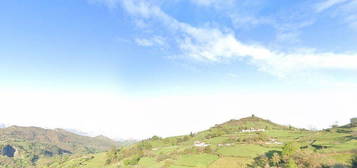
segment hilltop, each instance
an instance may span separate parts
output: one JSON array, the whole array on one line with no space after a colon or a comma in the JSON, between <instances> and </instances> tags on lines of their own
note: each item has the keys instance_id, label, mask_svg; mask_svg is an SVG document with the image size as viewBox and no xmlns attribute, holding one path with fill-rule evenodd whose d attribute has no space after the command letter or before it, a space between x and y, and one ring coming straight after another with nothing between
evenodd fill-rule
<instances>
[{"instance_id":1,"label":"hilltop","mask_svg":"<svg viewBox=\"0 0 357 168\"><path fill-rule=\"evenodd\" d=\"M357 151L357 128L352 126L336 127L319 131L310 131L281 125L253 116L237 120L231 120L222 124L219 124L207 130L182 136L163 138L156 136L129 146L111 150L105 153L94 154L68 158L60 161L54 160L45 167L52 168L62 167L75 168L80 166L83 168L112 168L116 167L125 168L230 168L257 167L271 167L279 165L281 167L319 167L323 166L331 167L335 166L348 167Z\"/></svg>"},{"instance_id":2,"label":"hilltop","mask_svg":"<svg viewBox=\"0 0 357 168\"><path fill-rule=\"evenodd\" d=\"M289 128L289 127L282 125L277 124L270 121L271 120L266 120L253 115L250 117L248 117L237 120L231 120L222 124L217 125L217 126L224 127L229 127L239 129L246 129L250 128L261 129L285 129Z\"/></svg>"}]
</instances>

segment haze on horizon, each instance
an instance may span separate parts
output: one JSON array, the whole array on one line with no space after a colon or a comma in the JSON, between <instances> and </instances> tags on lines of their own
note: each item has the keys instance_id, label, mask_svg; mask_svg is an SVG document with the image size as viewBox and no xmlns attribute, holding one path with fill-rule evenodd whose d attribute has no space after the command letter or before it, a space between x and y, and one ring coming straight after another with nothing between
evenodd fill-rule
<instances>
[{"instance_id":1,"label":"haze on horizon","mask_svg":"<svg viewBox=\"0 0 357 168\"><path fill-rule=\"evenodd\" d=\"M348 123L350 118L357 117L357 46L357 0L344 0L292 1L288 0L270 1L229 0L225 1L213 0L81 0L65 1L57 0L49 1L43 0L33 1L3 0L0 7L0 122L9 125L34 126L49 128L66 128L78 130L94 135L102 134L114 138L147 138L154 135L165 136L181 135L206 129L217 124L230 120L249 116L253 114L280 124L292 125L297 127L322 129L337 123L341 125Z\"/></svg>"}]
</instances>

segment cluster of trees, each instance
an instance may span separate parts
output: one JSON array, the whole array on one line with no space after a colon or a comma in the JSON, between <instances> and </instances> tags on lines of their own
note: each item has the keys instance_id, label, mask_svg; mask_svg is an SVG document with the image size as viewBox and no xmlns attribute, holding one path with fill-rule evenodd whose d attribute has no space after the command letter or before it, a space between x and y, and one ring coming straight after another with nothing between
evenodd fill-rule
<instances>
[{"instance_id":1,"label":"cluster of trees","mask_svg":"<svg viewBox=\"0 0 357 168\"><path fill-rule=\"evenodd\" d=\"M144 151L152 149L152 145L148 142L146 141L142 141L142 142L130 148L126 149L118 149L114 148L107 152L106 155L106 164L110 164L115 163L122 161L123 161L124 165L134 165L138 164L138 163L143 156L144 158Z\"/></svg>"},{"instance_id":2,"label":"cluster of trees","mask_svg":"<svg viewBox=\"0 0 357 168\"><path fill-rule=\"evenodd\" d=\"M352 159L351 164L352 168L357 168L357 153Z\"/></svg>"},{"instance_id":3,"label":"cluster of trees","mask_svg":"<svg viewBox=\"0 0 357 168\"><path fill-rule=\"evenodd\" d=\"M110 164L113 163L120 161L121 157L120 159L120 149L113 148L107 152L106 155L106 164Z\"/></svg>"},{"instance_id":4,"label":"cluster of trees","mask_svg":"<svg viewBox=\"0 0 357 168\"><path fill-rule=\"evenodd\" d=\"M259 168L319 168L330 167L324 163L323 162L324 158L318 153L312 151L308 149L300 149L300 148L297 144L293 143L288 143L283 147L282 152L277 151L273 151L266 154L258 157L256 158L255 159L254 163L250 165L250 167Z\"/></svg>"}]
</instances>

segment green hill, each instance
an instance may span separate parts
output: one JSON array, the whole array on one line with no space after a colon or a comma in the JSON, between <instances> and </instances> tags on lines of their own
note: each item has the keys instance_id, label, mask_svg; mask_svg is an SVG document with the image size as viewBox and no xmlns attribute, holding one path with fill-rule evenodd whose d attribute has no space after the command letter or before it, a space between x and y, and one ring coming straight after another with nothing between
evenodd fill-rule
<instances>
[{"instance_id":1,"label":"green hill","mask_svg":"<svg viewBox=\"0 0 357 168\"><path fill-rule=\"evenodd\" d=\"M67 132L63 133L63 130L46 130L49 131L54 131L60 134L50 140L42 133L35 136L28 132L22 138L26 137L26 141L23 146L29 147L24 151L31 151L28 153L36 153L51 149L56 154L51 157L42 157L31 165L34 167L41 168L233 168L256 167L300 167L304 168L327 167L352 167L352 160L357 163L357 127L351 124L340 127L336 127L319 131L311 131L278 124L253 116L237 120L231 120L222 124L219 124L207 130L182 136L163 138L157 136L126 146L117 148L113 148L104 152L95 153L91 150L84 152L67 144L68 138L61 137L64 135L73 135ZM95 145L103 145L102 143L111 140L103 136L87 139L88 137L75 136L70 138L73 145L84 141L87 148L96 147ZM15 157L11 159L7 156L2 156L0 161L3 165L11 161L12 167L21 167L21 161ZM12 141L13 146L18 149L21 145L21 141ZM7 146L2 146L3 151L8 152L12 150ZM9 141L9 136L19 140L19 135L13 136L6 134ZM36 143L29 144L29 141L33 142L35 139ZM95 151L99 151L104 148L103 146ZM36 128L27 128L31 130ZM96 143L92 142L96 139Z\"/></svg>"},{"instance_id":2,"label":"green hill","mask_svg":"<svg viewBox=\"0 0 357 168\"><path fill-rule=\"evenodd\" d=\"M53 160L39 167L56 168L75 168L79 167L86 168L162 168L231 168L254 167L341 167L351 167L351 161L356 154L357 150L357 128L350 126L339 127L318 131L310 131L277 124L267 120L252 116L238 120L232 120L222 124L217 125L205 131L177 137L161 138L156 136L129 146L118 149L113 149L105 153L87 155L75 156Z\"/></svg>"},{"instance_id":3,"label":"green hill","mask_svg":"<svg viewBox=\"0 0 357 168\"><path fill-rule=\"evenodd\" d=\"M35 164L39 159L48 158L60 155L81 154L86 154L106 151L111 148L119 145L119 143L102 136L95 137L81 136L62 129L46 129L35 127L25 127L13 126L0 129L0 167L3 166L8 165L8 167L28 167Z\"/></svg>"}]
</instances>

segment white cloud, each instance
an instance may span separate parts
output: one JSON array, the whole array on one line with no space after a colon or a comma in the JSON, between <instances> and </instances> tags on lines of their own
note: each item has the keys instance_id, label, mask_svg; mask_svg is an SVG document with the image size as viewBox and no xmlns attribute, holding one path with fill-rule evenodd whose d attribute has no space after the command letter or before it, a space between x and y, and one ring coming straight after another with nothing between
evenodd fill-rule
<instances>
[{"instance_id":1,"label":"white cloud","mask_svg":"<svg viewBox=\"0 0 357 168\"><path fill-rule=\"evenodd\" d=\"M276 51L260 45L246 44L237 39L232 32L224 32L218 29L212 28L197 28L185 23L180 22L166 14L158 7L142 1L137 1L135 6L132 1L124 1L124 6L129 12L135 16L160 20L166 27L172 31L179 32L181 36L175 36L179 47L184 55L199 60L218 62L239 58L237 59L244 61L255 66L260 70L282 77L290 75L298 72L311 70L330 69L338 69L357 70L357 53L343 53L321 52L310 50L301 49L293 52L286 52Z\"/></svg>"},{"instance_id":2,"label":"white cloud","mask_svg":"<svg viewBox=\"0 0 357 168\"><path fill-rule=\"evenodd\" d=\"M357 30L357 0L352 0L347 3L344 3L346 4L340 6L337 10L338 15L342 17L343 17L343 21L348 25L354 30Z\"/></svg>"},{"instance_id":3,"label":"white cloud","mask_svg":"<svg viewBox=\"0 0 357 168\"><path fill-rule=\"evenodd\" d=\"M325 0L322 2L317 4L315 7L316 12L321 12L330 8L336 5L343 3L347 1L350 1L348 0Z\"/></svg>"},{"instance_id":4,"label":"white cloud","mask_svg":"<svg viewBox=\"0 0 357 168\"><path fill-rule=\"evenodd\" d=\"M257 45L245 44L236 39L233 34L225 34L216 30L206 30L204 34L210 34L210 36L192 36L196 41L190 40L193 38L188 38L180 45L185 54L193 58L201 60L206 60L218 62L228 59L238 58L243 59L256 66L261 70L282 77L302 71L324 69L336 69L357 70L357 53L344 53L340 54L319 52L307 50L299 50L289 53L272 50L262 46Z\"/></svg>"},{"instance_id":5,"label":"white cloud","mask_svg":"<svg viewBox=\"0 0 357 168\"><path fill-rule=\"evenodd\" d=\"M136 38L135 41L139 46L149 47L152 46L165 46L165 39L163 37L159 36L152 36L154 37L146 38Z\"/></svg>"},{"instance_id":6,"label":"white cloud","mask_svg":"<svg viewBox=\"0 0 357 168\"><path fill-rule=\"evenodd\" d=\"M273 20L269 18L259 18L254 16L248 15L243 16L241 15L235 14L231 14L230 17L234 26L238 28L249 28L260 25L273 25L275 24Z\"/></svg>"},{"instance_id":7,"label":"white cloud","mask_svg":"<svg viewBox=\"0 0 357 168\"><path fill-rule=\"evenodd\" d=\"M343 23L348 24L351 29L356 30L357 30L357 0L327 0L323 2L316 5L316 12L322 12L326 10L335 6L336 6L332 15L331 16L331 17L340 19L339 20L339 21L343 21Z\"/></svg>"},{"instance_id":8,"label":"white cloud","mask_svg":"<svg viewBox=\"0 0 357 168\"><path fill-rule=\"evenodd\" d=\"M216 28L203 28L195 27L185 23L178 21L164 12L157 6L146 1L138 0L123 0L122 5L124 9L135 17L142 19L154 19L159 21L168 30L172 32L173 39L177 42L177 46L181 50L182 54L191 58L198 60L217 62L233 60L243 61L247 63L255 66L260 70L281 77L285 77L299 72L330 69L357 70L357 53L346 53L320 52L313 49L298 49L292 52L285 52L273 49L260 45L243 43L235 37L234 33L227 31L223 31ZM162 45L162 40L158 39L136 39L137 44L145 46ZM282 29L289 29L292 27L304 27L313 23L309 21L297 24L285 25ZM320 9L324 9L328 6L334 5L338 1L327 1L325 5L321 5ZM205 1L206 4L212 1Z\"/></svg>"}]
</instances>

